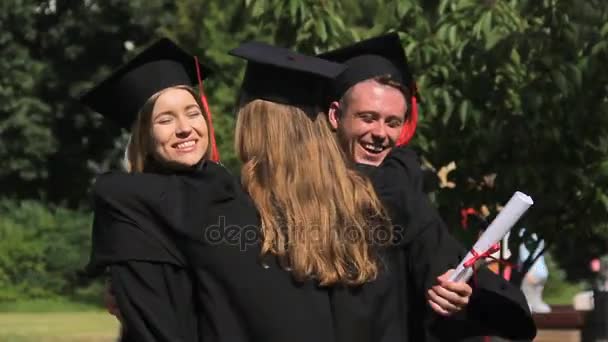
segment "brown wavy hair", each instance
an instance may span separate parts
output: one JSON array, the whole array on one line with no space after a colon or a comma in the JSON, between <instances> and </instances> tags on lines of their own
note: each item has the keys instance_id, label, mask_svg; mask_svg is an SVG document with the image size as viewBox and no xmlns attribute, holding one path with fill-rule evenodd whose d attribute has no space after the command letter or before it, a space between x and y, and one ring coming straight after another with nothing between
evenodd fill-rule
<instances>
[{"instance_id":1,"label":"brown wavy hair","mask_svg":"<svg viewBox=\"0 0 608 342\"><path fill-rule=\"evenodd\" d=\"M163 92L169 89L179 89L188 91L193 97L200 108L208 128L209 126L207 115L196 91L192 87L185 85L179 85L164 89L152 95L144 104L138 114L136 120L133 124L130 137L127 146L123 163L126 170L131 173L143 172L146 162L150 156L153 142L152 137L152 115L155 104L157 100ZM210 132L208 135L208 147L203 157L204 160L209 155L211 147Z\"/></svg>"},{"instance_id":2,"label":"brown wavy hair","mask_svg":"<svg viewBox=\"0 0 608 342\"><path fill-rule=\"evenodd\" d=\"M392 233L386 212L376 195L370 182L350 167L331 130L325 114L318 110L304 110L297 107L256 99L242 105L238 112L235 136L235 150L243 164L241 175L242 184L253 200L261 215L263 240L262 245L262 255L275 254L283 267L291 270L296 280L317 279L321 285L343 284L358 285L376 279L382 264L376 253L378 244L390 243Z\"/></svg>"}]
</instances>

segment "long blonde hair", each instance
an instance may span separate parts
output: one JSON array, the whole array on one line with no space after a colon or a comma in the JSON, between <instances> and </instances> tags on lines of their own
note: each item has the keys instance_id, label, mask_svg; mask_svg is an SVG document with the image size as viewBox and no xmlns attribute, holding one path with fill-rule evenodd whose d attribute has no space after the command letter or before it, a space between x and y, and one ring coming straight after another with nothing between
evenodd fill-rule
<instances>
[{"instance_id":1,"label":"long blonde hair","mask_svg":"<svg viewBox=\"0 0 608 342\"><path fill-rule=\"evenodd\" d=\"M343 284L356 285L373 280L377 277L381 264L375 252L377 243L389 243L392 235L386 212L378 199L370 182L347 165L345 156L337 144L324 113L315 110L312 118L300 108L257 99L243 105L238 113L235 136L235 149L243 164L241 175L243 186L250 195L261 215L263 240L262 255L270 253L277 256L283 267L291 269L297 280L316 278L321 285Z\"/></svg>"},{"instance_id":2,"label":"long blonde hair","mask_svg":"<svg viewBox=\"0 0 608 342\"><path fill-rule=\"evenodd\" d=\"M131 132L124 156L123 165L127 172L134 173L143 172L146 162L150 156L153 144L152 137L152 115L155 104L157 100L163 92L169 89L179 89L188 91L193 97L203 113L204 120L209 128L208 119L197 93L192 87L184 85L179 85L164 89L152 95L144 104L138 114L136 120L133 124ZM209 133L208 147L203 157L203 159L209 155L211 146Z\"/></svg>"}]
</instances>

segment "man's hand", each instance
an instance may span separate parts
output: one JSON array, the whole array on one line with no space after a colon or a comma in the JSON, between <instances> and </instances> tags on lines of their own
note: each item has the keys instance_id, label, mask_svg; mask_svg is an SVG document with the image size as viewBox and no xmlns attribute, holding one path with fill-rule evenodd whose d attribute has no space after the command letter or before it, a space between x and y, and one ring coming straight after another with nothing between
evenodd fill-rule
<instances>
[{"instance_id":1,"label":"man's hand","mask_svg":"<svg viewBox=\"0 0 608 342\"><path fill-rule=\"evenodd\" d=\"M120 314L119 308L117 304L116 299L113 293L112 287L110 281L107 281L105 286L104 289L104 303L107 310L111 315L115 316L118 320L122 322L122 318Z\"/></svg>"},{"instance_id":2,"label":"man's hand","mask_svg":"<svg viewBox=\"0 0 608 342\"><path fill-rule=\"evenodd\" d=\"M429 304L434 311L440 315L445 316L449 316L463 309L468 303L473 289L467 284L463 282L453 282L448 280L450 275L455 270L451 269L437 278L437 284L427 291L427 295L426 296Z\"/></svg>"}]
</instances>

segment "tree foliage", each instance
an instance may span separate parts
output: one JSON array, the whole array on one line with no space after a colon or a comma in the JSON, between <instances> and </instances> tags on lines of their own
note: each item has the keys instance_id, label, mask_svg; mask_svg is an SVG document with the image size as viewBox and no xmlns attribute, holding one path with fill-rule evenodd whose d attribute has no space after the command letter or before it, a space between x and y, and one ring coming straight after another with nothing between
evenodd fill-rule
<instances>
[{"instance_id":1,"label":"tree foliage","mask_svg":"<svg viewBox=\"0 0 608 342\"><path fill-rule=\"evenodd\" d=\"M535 204L523 222L528 228L526 235L512 234L510 245L515 261L519 244L526 241L532 232L538 232L551 245L567 239L558 239L567 234L575 241L586 241L592 236L602 241L607 223L608 209L608 74L602 66L608 55L608 4L600 1L564 2L546 1L378 1L362 3L347 1L336 3L298 1L300 11L279 11L282 1L250 1L249 6L269 25L288 25L287 32L296 32L291 44L299 47L298 42L312 42L300 47L303 51L323 50L341 43L390 31L399 31L421 93L421 119L417 135L412 144L419 150L429 166L437 170L453 161L458 166L448 177L457 186L436 191L434 198L449 226L458 229L461 208L489 208L488 219L492 218L517 189L534 197ZM310 39L307 20L316 20L313 27L326 26L338 36L324 41L324 29L319 29L316 40ZM566 244L562 243L557 258L565 263L570 259ZM595 253L606 253L605 243L600 243ZM530 259L524 264L524 273L534 260ZM318 8L324 8L329 14L320 16ZM301 13L310 13L309 19L301 19ZM341 21L327 19L335 16Z\"/></svg>"},{"instance_id":2,"label":"tree foliage","mask_svg":"<svg viewBox=\"0 0 608 342\"><path fill-rule=\"evenodd\" d=\"M601 64L608 58L608 4L604 1L508 0L359 1L269 0L214 1L178 0L106 0L7 0L0 4L0 45L4 54L0 62L0 136L3 142L0 148L0 183L5 197L38 198L75 208L87 206L87 190L95 174L118 166L127 134L77 103L77 96L160 36L169 36L213 67L213 73L205 82L223 162L237 173L239 164L232 149L235 101L245 62L227 55L227 51L243 41L253 39L277 44L313 54L390 31L399 32L421 94L421 120L412 145L419 150L427 167L438 169L454 161L457 169L447 176L457 186L443 187L432 194L448 225L458 230L460 209L488 207L491 219L516 189L533 196L536 202L522 224L546 239L548 247L564 249L555 258L563 264L576 264L569 251L580 241L596 241L593 253L605 253L608 208L608 74ZM512 248L522 241L512 238Z\"/></svg>"},{"instance_id":3,"label":"tree foliage","mask_svg":"<svg viewBox=\"0 0 608 342\"><path fill-rule=\"evenodd\" d=\"M77 273L86 263L90 247L89 230L85 228L90 224L90 215L62 208L50 208L36 201L24 201L20 202L3 200L0 204L0 260L0 301L6 301L27 298L46 298L56 296L74 296L82 285Z\"/></svg>"}]
</instances>

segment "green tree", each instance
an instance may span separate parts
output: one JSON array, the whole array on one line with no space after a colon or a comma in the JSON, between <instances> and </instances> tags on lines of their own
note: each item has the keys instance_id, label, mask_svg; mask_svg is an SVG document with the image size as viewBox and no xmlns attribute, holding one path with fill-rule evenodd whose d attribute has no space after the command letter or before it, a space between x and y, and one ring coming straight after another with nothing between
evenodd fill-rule
<instances>
[{"instance_id":1,"label":"green tree","mask_svg":"<svg viewBox=\"0 0 608 342\"><path fill-rule=\"evenodd\" d=\"M250 38L273 43L313 54L389 31L399 31L422 96L421 117L417 134L412 143L428 164L438 169L454 160L458 168L448 176L457 187L439 189L432 196L450 227L458 230L460 208L488 206L492 218L516 189L530 194L536 202L521 224L545 238L548 246L569 247L558 238L567 235L570 241L600 241L607 237L608 197L608 74L602 66L608 55L608 3L598 0L584 0L575 3L551 0L492 0L376 1L248 0L236 2L181 0L120 1L8 0L0 4L0 45L5 53L0 61L0 135L2 139L0 181L4 196L23 198L45 197L52 202L79 208L87 203L87 190L95 174L118 166L126 133L81 106L75 98L162 34L170 37L211 65L215 74L205 82L223 162L236 172L239 166L232 149L235 101L245 63L225 52ZM559 259L572 253L556 253L556 260L563 264L575 262ZM595 252L606 253L605 243L598 243ZM522 241L513 237L511 251Z\"/></svg>"},{"instance_id":2,"label":"green tree","mask_svg":"<svg viewBox=\"0 0 608 342\"><path fill-rule=\"evenodd\" d=\"M0 157L3 161L0 176L3 195L21 198L44 198L76 208L87 203L86 194L93 175L116 165L120 153L116 147L122 132L117 127L83 107L78 101L80 94L107 75L133 53L128 44L138 47L151 41L165 22L173 20L171 3L167 1L142 1L126 2L117 0L103 1L60 1L9 0L2 2L0 11L2 30L0 42L5 53L0 64L3 76L0 80L0 133L3 143L0 149Z\"/></svg>"},{"instance_id":3,"label":"green tree","mask_svg":"<svg viewBox=\"0 0 608 342\"><path fill-rule=\"evenodd\" d=\"M604 2L586 1L575 4L551 1L478 2L477 1L441 1L437 8L439 20L431 21L431 34L408 33L411 39L405 39L410 57L420 73L419 81L424 100L422 122L416 143L433 165L441 166L455 160L458 168L453 177L457 185L454 189L443 189L437 193L437 201L452 227L457 226L459 207L479 207L485 203L494 215L515 190L521 190L531 195L536 203L523 223L546 240L549 246L565 234L584 237L607 225L608 203L605 191L608 187L606 163L608 159L608 99L606 89L608 75L600 65L608 57L606 48L608 7ZM511 249L517 259L518 234L512 234ZM534 260L527 260L525 272Z\"/></svg>"},{"instance_id":4,"label":"green tree","mask_svg":"<svg viewBox=\"0 0 608 342\"><path fill-rule=\"evenodd\" d=\"M90 226L90 215L58 207L48 207L45 203L34 201L12 201L2 200L0 206L0 302L28 298L46 298L56 296L74 296L80 284L78 273L84 266L89 255L90 243L88 226Z\"/></svg>"},{"instance_id":5,"label":"green tree","mask_svg":"<svg viewBox=\"0 0 608 342\"><path fill-rule=\"evenodd\" d=\"M297 26L310 21L315 28L328 20L313 9L320 7L343 19L344 25L354 33L335 40L342 41L357 37L364 38L392 30L400 31L422 95L421 118L417 135L412 144L430 164L438 169L452 161L456 161L457 169L449 175L457 187L441 189L434 194L434 198L449 226L458 229L461 208L488 206L492 218L516 189L530 194L536 202L521 224L529 227L527 233L538 232L550 247L560 236L585 237L605 228L608 211L607 183L608 141L608 73L600 66L608 54L608 4L591 0L574 3L551 1L475 1L471 0L441 1L378 1L361 4L351 1L336 3L299 1L297 6L307 8L302 12L277 11L282 1L264 1L248 2L255 13L267 23L288 23L288 32L295 32L290 45L297 45L298 38L307 28ZM516 260L518 245L527 238L513 234L510 244ZM319 32L311 32L319 38L311 40L316 51L324 35ZM527 260L522 271L526 271L534 260ZM347 8L348 15L336 11ZM518 272L513 281L522 280ZM301 50L310 51L310 46L303 46ZM300 19L299 13L309 16Z\"/></svg>"},{"instance_id":6,"label":"green tree","mask_svg":"<svg viewBox=\"0 0 608 342\"><path fill-rule=\"evenodd\" d=\"M36 59L28 48L21 41L35 35L35 14L32 8L17 6L10 1L0 3L0 47L3 52L3 57L0 62L0 138L3 142L0 146L0 186L5 192L13 191L37 195L35 190L48 175L46 168L46 159L55 149L56 141L49 126L52 120L50 106L38 96L39 83L36 77L48 69L45 63ZM30 189L27 185L34 185Z\"/></svg>"}]
</instances>

